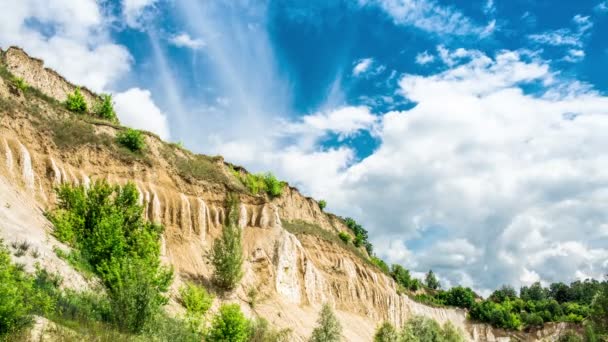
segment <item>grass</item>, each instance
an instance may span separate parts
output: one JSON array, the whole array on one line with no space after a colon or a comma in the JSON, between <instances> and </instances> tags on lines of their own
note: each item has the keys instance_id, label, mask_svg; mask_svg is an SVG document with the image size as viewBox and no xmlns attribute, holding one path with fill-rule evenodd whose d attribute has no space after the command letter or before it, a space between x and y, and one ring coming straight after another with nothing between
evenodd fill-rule
<instances>
[{"instance_id":1,"label":"grass","mask_svg":"<svg viewBox=\"0 0 608 342\"><path fill-rule=\"evenodd\" d=\"M297 220L295 221L282 221L282 224L285 229L296 236L307 235L315 236L323 240L333 243L340 248L348 250L369 265L384 273L384 270L383 270L372 262L363 251L350 244L346 244L342 241L337 233L334 233L322 228L317 225L302 221Z\"/></svg>"},{"instance_id":2,"label":"grass","mask_svg":"<svg viewBox=\"0 0 608 342\"><path fill-rule=\"evenodd\" d=\"M69 252L62 250L61 248L55 247L54 250L55 254L61 259L64 260L89 280L96 276L93 268L87 260L76 250Z\"/></svg>"},{"instance_id":3,"label":"grass","mask_svg":"<svg viewBox=\"0 0 608 342\"><path fill-rule=\"evenodd\" d=\"M163 158L177 170L178 174L184 178L218 183L223 184L232 189L233 185L230 180L222 171L221 166L217 165L218 157L211 157L199 154L195 155L190 155L190 154L174 144L164 144L161 149L161 154ZM179 156L180 152L186 156Z\"/></svg>"}]
</instances>

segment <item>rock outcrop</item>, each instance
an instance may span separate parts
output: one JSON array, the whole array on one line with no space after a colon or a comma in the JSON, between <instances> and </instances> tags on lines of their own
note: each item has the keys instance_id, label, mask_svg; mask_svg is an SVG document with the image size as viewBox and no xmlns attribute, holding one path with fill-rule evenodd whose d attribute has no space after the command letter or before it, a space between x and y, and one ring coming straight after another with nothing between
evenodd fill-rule
<instances>
[{"instance_id":1,"label":"rock outcrop","mask_svg":"<svg viewBox=\"0 0 608 342\"><path fill-rule=\"evenodd\" d=\"M527 340L553 340L564 329L564 325L552 325L537 332L515 334L467 321L465 310L432 307L421 304L398 292L394 281L358 255L336 243L311 234L292 234L284 228L284 222L304 221L335 234L347 229L336 217L323 212L315 201L302 195L295 188L287 188L283 195L275 199L248 195L222 159L198 156L166 143L152 134L146 134L147 149L144 156L131 156L111 147L113 139L120 127L101 122L88 121L75 128L65 120L79 121L60 107L39 97L22 94L0 78L0 100L5 104L0 111L0 235L7 243L19 238L35 242L45 252L38 259L70 279L66 286L85 289L88 283L52 253L53 245L65 248L52 238L50 225L42 213L56 204L54 189L61 184L70 183L87 187L95 180L104 179L117 184L134 183L140 191L140 201L146 217L165 226L162 250L163 260L174 266L177 285L181 280L190 279L207 282L211 274L207 254L214 238L219 235L226 219L225 199L229 192L240 193L239 226L243 229L246 275L232 300L240 303L249 313L262 315L279 328L292 328L294 341L304 341L314 327L318 311L324 302L334 306L344 328L345 339L349 341L371 341L377 325L386 320L399 325L413 315L423 315L443 323L449 321L462 330L470 340L480 341ZM76 87L53 71L44 68L42 61L29 57L21 49L11 48L2 53L2 62L8 70L48 96L61 101ZM247 291L256 288L261 297L254 313L247 306ZM87 100L91 105L99 98L91 92L83 90Z\"/></svg>"}]
</instances>

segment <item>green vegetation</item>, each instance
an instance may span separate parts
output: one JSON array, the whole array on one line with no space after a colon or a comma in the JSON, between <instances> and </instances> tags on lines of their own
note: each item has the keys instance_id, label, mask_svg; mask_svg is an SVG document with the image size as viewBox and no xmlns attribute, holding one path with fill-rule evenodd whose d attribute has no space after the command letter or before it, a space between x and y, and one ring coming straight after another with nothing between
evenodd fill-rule
<instances>
[{"instance_id":1,"label":"green vegetation","mask_svg":"<svg viewBox=\"0 0 608 342\"><path fill-rule=\"evenodd\" d=\"M128 149L133 152L141 152L145 147L145 140L143 135L141 131L135 129L127 128L117 133L117 142Z\"/></svg>"},{"instance_id":2,"label":"green vegetation","mask_svg":"<svg viewBox=\"0 0 608 342\"><path fill-rule=\"evenodd\" d=\"M465 342L464 337L460 331L448 322L442 328L436 321L419 316L415 316L404 324L399 333L390 323L386 322L379 326L374 337L374 342L461 342Z\"/></svg>"},{"instance_id":3,"label":"green vegetation","mask_svg":"<svg viewBox=\"0 0 608 342\"><path fill-rule=\"evenodd\" d=\"M101 102L97 103L94 109L94 114L99 118L113 122L118 122L117 118L112 100L112 96L109 94L102 94L101 97Z\"/></svg>"},{"instance_id":4,"label":"green vegetation","mask_svg":"<svg viewBox=\"0 0 608 342\"><path fill-rule=\"evenodd\" d=\"M242 173L237 170L232 169L233 174L252 194L257 195L261 193L265 193L271 197L277 197L281 195L286 184L285 182L278 180L271 172L256 174L246 173Z\"/></svg>"},{"instance_id":5,"label":"green vegetation","mask_svg":"<svg viewBox=\"0 0 608 342\"><path fill-rule=\"evenodd\" d=\"M258 318L251 321L250 328L250 335L247 342L286 342L290 341L291 331L290 329L277 330L270 327L268 321L262 318Z\"/></svg>"},{"instance_id":6,"label":"green vegetation","mask_svg":"<svg viewBox=\"0 0 608 342\"><path fill-rule=\"evenodd\" d=\"M368 240L368 232L359 224L355 220L351 218L345 218L344 221L345 225L354 233L355 237L353 243L355 247L359 247L364 246L367 252L370 257L373 253L373 248L372 244Z\"/></svg>"},{"instance_id":7,"label":"green vegetation","mask_svg":"<svg viewBox=\"0 0 608 342\"><path fill-rule=\"evenodd\" d=\"M211 306L213 302L213 296L209 294L205 288L192 283L188 282L180 289L181 303L186 309L187 315L196 316L200 317L204 316Z\"/></svg>"},{"instance_id":8,"label":"green vegetation","mask_svg":"<svg viewBox=\"0 0 608 342\"><path fill-rule=\"evenodd\" d=\"M227 199L228 214L226 224L223 229L221 237L215 240L212 250L211 261L214 268L214 283L223 290L229 291L234 289L242 277L243 273L242 267L244 259L242 249L242 244L241 229L237 226L238 216L238 199L235 194L230 194Z\"/></svg>"},{"instance_id":9,"label":"green vegetation","mask_svg":"<svg viewBox=\"0 0 608 342\"><path fill-rule=\"evenodd\" d=\"M390 274L397 284L401 286L402 288L414 291L418 290L420 286L419 280L412 278L408 270L401 266L402 265L394 264L391 267Z\"/></svg>"},{"instance_id":10,"label":"green vegetation","mask_svg":"<svg viewBox=\"0 0 608 342\"><path fill-rule=\"evenodd\" d=\"M388 265L387 265L385 261L374 255L374 256L371 257L371 262L384 272L384 273L389 274L390 274L390 270Z\"/></svg>"},{"instance_id":11,"label":"green vegetation","mask_svg":"<svg viewBox=\"0 0 608 342\"><path fill-rule=\"evenodd\" d=\"M24 79L20 77L12 76L11 79L10 78L12 84L21 91L24 92L29 88L29 86L25 81Z\"/></svg>"},{"instance_id":12,"label":"green vegetation","mask_svg":"<svg viewBox=\"0 0 608 342\"><path fill-rule=\"evenodd\" d=\"M162 156L169 163L175 167L179 175L187 179L194 179L204 181L219 183L231 187L229 179L222 171L221 166L217 165L220 157L211 157L203 155L191 155L187 152L180 149L173 144L171 145L164 145L160 151Z\"/></svg>"},{"instance_id":13,"label":"green vegetation","mask_svg":"<svg viewBox=\"0 0 608 342\"><path fill-rule=\"evenodd\" d=\"M383 324L378 327L374 336L374 342L397 342L399 339L399 334L393 325L388 322L384 322Z\"/></svg>"},{"instance_id":14,"label":"green vegetation","mask_svg":"<svg viewBox=\"0 0 608 342\"><path fill-rule=\"evenodd\" d=\"M322 308L318 319L316 328L313 330L312 335L309 341L312 342L338 342L341 340L342 332L342 328L337 318L328 304L324 304Z\"/></svg>"},{"instance_id":15,"label":"green vegetation","mask_svg":"<svg viewBox=\"0 0 608 342\"><path fill-rule=\"evenodd\" d=\"M321 210L324 210L326 208L327 204L328 203L324 200L320 200L318 203L319 206Z\"/></svg>"},{"instance_id":16,"label":"green vegetation","mask_svg":"<svg viewBox=\"0 0 608 342\"><path fill-rule=\"evenodd\" d=\"M431 269L429 271L425 277L425 285L429 288L435 290L439 289L441 286L439 282Z\"/></svg>"},{"instance_id":17,"label":"green vegetation","mask_svg":"<svg viewBox=\"0 0 608 342\"><path fill-rule=\"evenodd\" d=\"M344 232L339 232L338 236L343 242L347 244L351 241L351 237L348 233Z\"/></svg>"},{"instance_id":18,"label":"green vegetation","mask_svg":"<svg viewBox=\"0 0 608 342\"><path fill-rule=\"evenodd\" d=\"M234 342L246 342L250 334L250 323L242 313L238 304L225 304L220 307L218 314L217 313L214 317L208 332L207 332L205 341L210 342L223 342L227 341Z\"/></svg>"},{"instance_id":19,"label":"green vegetation","mask_svg":"<svg viewBox=\"0 0 608 342\"><path fill-rule=\"evenodd\" d=\"M65 103L67 110L77 113L85 113L87 110L87 104L84 97L81 92L80 88L76 88L72 94L68 94L67 99Z\"/></svg>"},{"instance_id":20,"label":"green vegetation","mask_svg":"<svg viewBox=\"0 0 608 342\"><path fill-rule=\"evenodd\" d=\"M49 216L55 227L55 236L78 250L107 288L109 304L113 314L113 322L121 329L131 332L141 332L145 324L152 320L167 300L163 293L167 291L172 278L172 271L160 266L159 241L162 227L142 221L142 207L137 204L138 194L136 187L132 184L122 186L111 186L103 181L97 181L87 190L82 186L63 185L58 190L58 209L52 212Z\"/></svg>"}]
</instances>

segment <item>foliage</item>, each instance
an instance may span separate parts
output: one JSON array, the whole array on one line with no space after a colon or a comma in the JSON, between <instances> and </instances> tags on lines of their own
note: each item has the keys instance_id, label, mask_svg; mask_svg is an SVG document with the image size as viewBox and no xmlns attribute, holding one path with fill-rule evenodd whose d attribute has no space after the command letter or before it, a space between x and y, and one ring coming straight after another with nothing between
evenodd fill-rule
<instances>
[{"instance_id":1,"label":"foliage","mask_svg":"<svg viewBox=\"0 0 608 342\"><path fill-rule=\"evenodd\" d=\"M180 293L181 301L182 305L186 308L187 315L192 316L199 317L204 316L211 306L213 302L213 296L209 294L205 288L192 283L188 282L180 289Z\"/></svg>"},{"instance_id":2,"label":"foliage","mask_svg":"<svg viewBox=\"0 0 608 342\"><path fill-rule=\"evenodd\" d=\"M109 94L102 94L101 97L101 102L97 103L94 109L94 113L95 113L97 117L114 122L117 122L117 118L116 113L114 109L114 105L112 101L112 96Z\"/></svg>"},{"instance_id":3,"label":"foliage","mask_svg":"<svg viewBox=\"0 0 608 342\"><path fill-rule=\"evenodd\" d=\"M19 268L11 263L9 251L3 244L0 247L0 336L16 331L26 325L30 320L29 314L32 308L32 304L28 299L30 293L33 285L31 279Z\"/></svg>"},{"instance_id":4,"label":"foliage","mask_svg":"<svg viewBox=\"0 0 608 342\"><path fill-rule=\"evenodd\" d=\"M322 308L319 317L317 321L317 327L313 331L309 342L336 342L340 341L342 333L342 328L337 318L333 312L330 306L326 303Z\"/></svg>"},{"instance_id":5,"label":"foliage","mask_svg":"<svg viewBox=\"0 0 608 342\"><path fill-rule=\"evenodd\" d=\"M232 172L235 177L241 181L241 182L252 194L257 195L261 193L265 193L272 197L277 197L281 195L286 184L286 183L279 180L270 172L265 173L255 174L247 173L243 174L238 171L233 169Z\"/></svg>"},{"instance_id":6,"label":"foliage","mask_svg":"<svg viewBox=\"0 0 608 342\"><path fill-rule=\"evenodd\" d=\"M397 283L405 288L412 290L413 281L409 272L410 271L406 269L402 266L397 264L393 264L392 266L391 264L391 271L390 273L392 277Z\"/></svg>"},{"instance_id":7,"label":"foliage","mask_svg":"<svg viewBox=\"0 0 608 342\"><path fill-rule=\"evenodd\" d=\"M517 298L517 293L513 287L507 285L503 285L501 288L496 290L490 295L489 300L491 300L498 303L501 303L507 300L512 300L516 298Z\"/></svg>"},{"instance_id":8,"label":"foliage","mask_svg":"<svg viewBox=\"0 0 608 342\"><path fill-rule=\"evenodd\" d=\"M274 329L269 325L268 321L262 318L258 318L250 321L250 335L247 342L289 342L291 334L291 329L286 329L278 330Z\"/></svg>"},{"instance_id":9,"label":"foliage","mask_svg":"<svg viewBox=\"0 0 608 342\"><path fill-rule=\"evenodd\" d=\"M172 278L172 271L160 266L160 248L159 241L163 227L142 221L143 208L138 205L138 191L132 183L124 186L110 186L106 181L97 181L87 190L82 186L63 185L57 190L59 208L53 212L49 216L57 230L57 237L77 249L106 286L115 324L126 331L139 332L147 322L155 316L167 300L163 293L167 291Z\"/></svg>"},{"instance_id":10,"label":"foliage","mask_svg":"<svg viewBox=\"0 0 608 342\"><path fill-rule=\"evenodd\" d=\"M87 104L84 97L81 92L80 88L76 88L72 94L68 94L67 99L65 104L66 104L67 109L73 112L79 113L83 113L87 111Z\"/></svg>"},{"instance_id":11,"label":"foliage","mask_svg":"<svg viewBox=\"0 0 608 342\"><path fill-rule=\"evenodd\" d=\"M242 267L244 259L242 249L242 244L241 229L237 226L238 214L238 200L236 196L232 194L227 199L228 216L226 224L223 229L222 234L219 238L215 240L212 250L211 261L214 268L214 281L221 289L229 291L234 289L242 277L243 273Z\"/></svg>"},{"instance_id":12,"label":"foliage","mask_svg":"<svg viewBox=\"0 0 608 342\"><path fill-rule=\"evenodd\" d=\"M24 91L26 91L29 87L29 86L22 77L18 77L14 76L12 77L11 78L11 83L17 88L23 92Z\"/></svg>"},{"instance_id":13,"label":"foliage","mask_svg":"<svg viewBox=\"0 0 608 342\"><path fill-rule=\"evenodd\" d=\"M359 224L355 220L351 218L345 218L344 221L345 225L354 233L355 237L353 243L355 247L359 247L364 246L369 256L371 256L373 251L373 246L368 240L368 232Z\"/></svg>"},{"instance_id":14,"label":"foliage","mask_svg":"<svg viewBox=\"0 0 608 342\"><path fill-rule=\"evenodd\" d=\"M566 331L565 333L561 335L557 341L558 342L583 342L583 338L574 332L572 331Z\"/></svg>"},{"instance_id":15,"label":"foliage","mask_svg":"<svg viewBox=\"0 0 608 342\"><path fill-rule=\"evenodd\" d=\"M326 208L327 204L328 203L324 200L320 200L318 203L319 206L321 210L324 210Z\"/></svg>"},{"instance_id":16,"label":"foliage","mask_svg":"<svg viewBox=\"0 0 608 342\"><path fill-rule=\"evenodd\" d=\"M429 288L435 290L440 288L441 286L435 275L432 270L429 270L425 277L425 285Z\"/></svg>"},{"instance_id":17,"label":"foliage","mask_svg":"<svg viewBox=\"0 0 608 342\"><path fill-rule=\"evenodd\" d=\"M476 303L472 306L469 314L471 318L480 321L489 323L497 327L516 330L520 328L521 324L520 317L516 314L511 312L510 302L506 300L503 304L499 304L492 301L482 301L484 302Z\"/></svg>"},{"instance_id":18,"label":"foliage","mask_svg":"<svg viewBox=\"0 0 608 342\"><path fill-rule=\"evenodd\" d=\"M608 282L604 282L601 290L595 295L590 308L590 320L594 331L599 335L608 340Z\"/></svg>"},{"instance_id":19,"label":"foliage","mask_svg":"<svg viewBox=\"0 0 608 342\"><path fill-rule=\"evenodd\" d=\"M387 265L385 261L374 255L374 256L371 257L371 262L383 271L384 273L389 274L390 274L390 270L388 265Z\"/></svg>"},{"instance_id":20,"label":"foliage","mask_svg":"<svg viewBox=\"0 0 608 342\"><path fill-rule=\"evenodd\" d=\"M128 149L133 152L141 152L145 147L145 140L143 135L141 131L135 129L127 128L117 134L117 142Z\"/></svg>"},{"instance_id":21,"label":"foliage","mask_svg":"<svg viewBox=\"0 0 608 342\"><path fill-rule=\"evenodd\" d=\"M447 324L442 328L436 321L419 316L415 316L406 322L402 329L401 334L400 341L405 342L464 342L464 338L460 332L451 324Z\"/></svg>"},{"instance_id":22,"label":"foliage","mask_svg":"<svg viewBox=\"0 0 608 342\"><path fill-rule=\"evenodd\" d=\"M250 334L250 323L242 313L238 304L223 304L220 308L217 314L213 317L211 325L206 335L205 341L212 342L246 342Z\"/></svg>"},{"instance_id":23,"label":"foliage","mask_svg":"<svg viewBox=\"0 0 608 342\"><path fill-rule=\"evenodd\" d=\"M393 325L389 322L384 322L378 328L374 336L374 342L396 342L399 338L399 334Z\"/></svg>"},{"instance_id":24,"label":"foliage","mask_svg":"<svg viewBox=\"0 0 608 342\"><path fill-rule=\"evenodd\" d=\"M351 238L351 237L348 233L344 232L339 232L338 236L344 243L348 244L350 242Z\"/></svg>"},{"instance_id":25,"label":"foliage","mask_svg":"<svg viewBox=\"0 0 608 342\"><path fill-rule=\"evenodd\" d=\"M475 293L469 288L465 288L461 286L456 286L447 291L441 293L442 300L445 305L454 306L464 308L470 308L475 302Z\"/></svg>"}]
</instances>

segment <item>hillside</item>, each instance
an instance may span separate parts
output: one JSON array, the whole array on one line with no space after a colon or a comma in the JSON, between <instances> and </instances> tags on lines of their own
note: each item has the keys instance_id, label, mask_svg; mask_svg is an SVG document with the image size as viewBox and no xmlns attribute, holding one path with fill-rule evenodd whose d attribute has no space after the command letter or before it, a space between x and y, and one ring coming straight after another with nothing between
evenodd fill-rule
<instances>
[{"instance_id":1,"label":"hillside","mask_svg":"<svg viewBox=\"0 0 608 342\"><path fill-rule=\"evenodd\" d=\"M162 239L161 254L164 263L173 267L174 273L167 310L175 314L183 311L177 300L178 290L185 280L208 285L212 271L208 258L213 241L220 235L227 216L225 205L228 193L237 193L240 201L238 224L243 230L244 276L236 290L221 301L238 303L248 317L260 315L279 328L292 328L292 341L305 341L314 327L322 304L328 303L335 309L347 341L371 341L378 324L386 320L398 326L414 315L426 316L442 324L448 321L464 332L468 339L476 341L537 340L554 340L568 325L564 323L549 324L529 332L511 332L468 321L465 310L422 305L400 291L392 278L370 263L364 248L347 248L337 237L339 232L351 233L341 219L322 210L316 201L303 195L296 188L286 187L281 196L252 195L234 174L233 169L245 171L228 163L218 156L212 157L194 154L177 145L164 142L152 133L145 133L146 151L140 155L115 144L115 138L122 129L121 125L69 112L61 103L77 88L17 47L2 51L1 65L5 71L0 79L0 235L5 242L26 241L39 252L37 258L29 254L14 258L16 262L25 264L26 270L33 271L35 263L62 276L66 287L78 290L89 289L95 281L83 276L57 255L54 248L69 249L53 237L51 224L44 213L58 205L54 187L64 183L88 185L94 180L105 179L114 184L134 183L139 191L145 218L163 225L165 229ZM33 89L23 91L10 83L10 74L20 77ZM249 305L248 292L256 288L260 298L254 308ZM99 99L97 94L81 89L90 107Z\"/></svg>"}]
</instances>

